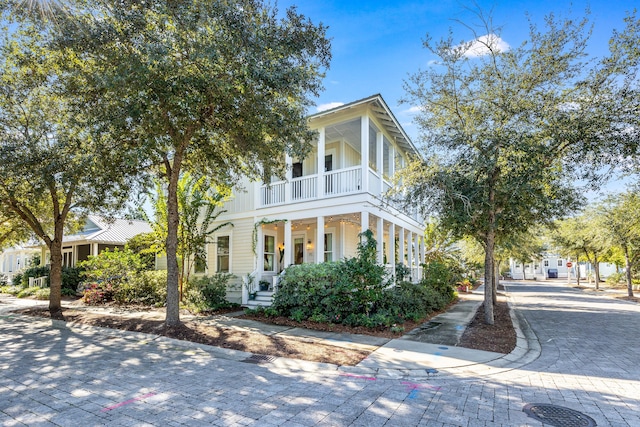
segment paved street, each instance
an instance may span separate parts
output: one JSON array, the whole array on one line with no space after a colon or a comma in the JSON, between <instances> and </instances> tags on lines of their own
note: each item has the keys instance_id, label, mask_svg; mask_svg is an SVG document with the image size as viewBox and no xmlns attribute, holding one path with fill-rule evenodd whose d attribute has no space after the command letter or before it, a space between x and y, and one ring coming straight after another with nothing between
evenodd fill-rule
<instances>
[{"instance_id":1,"label":"paved street","mask_svg":"<svg viewBox=\"0 0 640 427\"><path fill-rule=\"evenodd\" d=\"M522 366L516 361L502 369L481 366L444 370L436 374L416 373L415 378L372 375L356 370L307 362L280 360L265 364L244 363L248 353L187 344L167 339L96 328L66 327L56 323L6 314L7 305L0 305L0 425L5 426L151 426L248 426L539 426L543 425L521 411L526 403L549 403L573 409L592 417L599 426L640 426L640 306L554 284L529 284L506 285L512 302L535 333L541 349L540 356Z\"/></svg>"}]
</instances>

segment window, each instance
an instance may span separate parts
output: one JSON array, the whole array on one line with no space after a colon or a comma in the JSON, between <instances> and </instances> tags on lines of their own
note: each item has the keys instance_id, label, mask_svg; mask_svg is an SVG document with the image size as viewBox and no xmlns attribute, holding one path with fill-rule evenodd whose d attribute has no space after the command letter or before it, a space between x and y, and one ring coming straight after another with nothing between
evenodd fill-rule
<instances>
[{"instance_id":1,"label":"window","mask_svg":"<svg viewBox=\"0 0 640 427\"><path fill-rule=\"evenodd\" d=\"M263 271L268 272L275 271L275 236L269 235L264 235L264 262Z\"/></svg>"},{"instance_id":2,"label":"window","mask_svg":"<svg viewBox=\"0 0 640 427\"><path fill-rule=\"evenodd\" d=\"M62 262L63 267L72 267L73 265L73 247L63 247L62 250L63 260L63 264Z\"/></svg>"},{"instance_id":3,"label":"window","mask_svg":"<svg viewBox=\"0 0 640 427\"><path fill-rule=\"evenodd\" d=\"M559 267L563 266L563 260L559 259L557 262L557 264Z\"/></svg>"},{"instance_id":4,"label":"window","mask_svg":"<svg viewBox=\"0 0 640 427\"><path fill-rule=\"evenodd\" d=\"M221 273L226 273L230 272L230 236L219 236L217 239L216 271L216 272Z\"/></svg>"},{"instance_id":5,"label":"window","mask_svg":"<svg viewBox=\"0 0 640 427\"><path fill-rule=\"evenodd\" d=\"M372 170L377 171L377 137L378 129L374 126L369 126L369 166Z\"/></svg>"},{"instance_id":6,"label":"window","mask_svg":"<svg viewBox=\"0 0 640 427\"><path fill-rule=\"evenodd\" d=\"M324 260L325 262L332 261L333 259L333 234L331 233L325 233L324 236Z\"/></svg>"},{"instance_id":7,"label":"window","mask_svg":"<svg viewBox=\"0 0 640 427\"><path fill-rule=\"evenodd\" d=\"M549 262L548 260L544 260L544 266L547 267L549 266Z\"/></svg>"}]
</instances>

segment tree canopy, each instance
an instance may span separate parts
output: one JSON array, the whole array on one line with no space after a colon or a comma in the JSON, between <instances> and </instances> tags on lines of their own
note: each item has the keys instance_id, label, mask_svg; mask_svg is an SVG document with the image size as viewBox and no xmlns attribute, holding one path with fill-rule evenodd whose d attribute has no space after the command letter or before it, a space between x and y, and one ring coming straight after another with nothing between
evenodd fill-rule
<instances>
[{"instance_id":1,"label":"tree canopy","mask_svg":"<svg viewBox=\"0 0 640 427\"><path fill-rule=\"evenodd\" d=\"M78 101L86 106L98 133L110 139L123 150L136 152L140 159L146 159L166 182L167 200L167 325L179 324L177 247L178 217L177 186L182 170L208 175L214 183L228 184L239 174L254 178L284 175L285 155L302 156L308 151L314 135L307 127L306 109L310 104L310 96L319 94L324 70L329 66L330 50L324 26L315 24L291 7L281 16L269 3L258 0L236 0L221 2L209 0L151 1L146 2L101 0L93 3L85 14L82 8L60 23L64 27L58 44L79 54L87 67L79 68Z\"/></svg>"},{"instance_id":2,"label":"tree canopy","mask_svg":"<svg viewBox=\"0 0 640 427\"><path fill-rule=\"evenodd\" d=\"M487 17L478 12L483 25L481 34L468 25L473 41L456 43L452 34L436 43L427 37L424 45L437 59L432 66L411 76L405 85L407 95L405 102L421 106L416 120L421 129L425 144L425 160L419 158L404 171L403 181L408 204L417 204L430 214L438 216L442 224L460 236L472 236L485 248L485 321L493 324L492 288L495 246L542 223L547 223L565 214L577 205L578 198L573 188L576 179L581 178L595 184L601 177L602 166L637 154L638 122L638 50L640 24L633 15L627 17L625 31L614 33L610 41L610 54L602 58L590 58L587 49L590 33L587 19L575 20L548 16L543 31L530 23L529 39L514 48L501 48L499 31Z\"/></svg>"},{"instance_id":3,"label":"tree canopy","mask_svg":"<svg viewBox=\"0 0 640 427\"><path fill-rule=\"evenodd\" d=\"M93 133L84 109L75 106L75 93L71 88L78 86L72 71L78 59L72 52L51 48L52 37L51 28L36 26L27 21L14 23L14 30L4 32L0 47L0 213L28 229L47 246L51 253L50 310L53 315L60 310L62 277L62 241L64 229L74 223L73 218L77 218L88 212L102 212L121 205L126 201L131 187L130 177L136 171L116 147Z\"/></svg>"}]
</instances>

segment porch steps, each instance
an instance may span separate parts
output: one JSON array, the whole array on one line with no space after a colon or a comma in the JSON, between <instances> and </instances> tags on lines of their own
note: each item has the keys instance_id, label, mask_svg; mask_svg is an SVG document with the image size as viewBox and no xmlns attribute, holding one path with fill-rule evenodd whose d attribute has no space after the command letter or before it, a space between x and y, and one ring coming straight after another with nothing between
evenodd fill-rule
<instances>
[{"instance_id":1,"label":"porch steps","mask_svg":"<svg viewBox=\"0 0 640 427\"><path fill-rule=\"evenodd\" d=\"M259 306L268 307L272 305L274 292L270 291L257 291L256 298L253 300L248 300L246 306L247 308L254 309Z\"/></svg>"}]
</instances>

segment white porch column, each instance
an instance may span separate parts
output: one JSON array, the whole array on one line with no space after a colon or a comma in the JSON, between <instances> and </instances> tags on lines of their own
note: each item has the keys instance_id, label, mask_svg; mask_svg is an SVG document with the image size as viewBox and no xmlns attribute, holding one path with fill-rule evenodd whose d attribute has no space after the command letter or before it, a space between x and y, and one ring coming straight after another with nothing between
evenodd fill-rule
<instances>
[{"instance_id":1,"label":"white porch column","mask_svg":"<svg viewBox=\"0 0 640 427\"><path fill-rule=\"evenodd\" d=\"M378 259L377 261L379 265L384 265L384 221L382 217L378 217L377 222L377 255Z\"/></svg>"},{"instance_id":2,"label":"white porch column","mask_svg":"<svg viewBox=\"0 0 640 427\"><path fill-rule=\"evenodd\" d=\"M292 179L292 157L287 154L285 157L286 168L285 185L285 203L290 203L291 199L291 191L292 185L291 181Z\"/></svg>"},{"instance_id":3,"label":"white porch column","mask_svg":"<svg viewBox=\"0 0 640 427\"><path fill-rule=\"evenodd\" d=\"M361 117L361 163L362 171L361 169L362 180L361 191L368 192L369 190L369 175L368 171L369 155L369 117L365 115Z\"/></svg>"},{"instance_id":4,"label":"white porch column","mask_svg":"<svg viewBox=\"0 0 640 427\"><path fill-rule=\"evenodd\" d=\"M260 278L264 269L264 236L263 229L264 225L260 225L257 230L256 254L257 258L256 263L256 268L258 272L258 277L255 278L256 283Z\"/></svg>"},{"instance_id":5,"label":"white porch column","mask_svg":"<svg viewBox=\"0 0 640 427\"><path fill-rule=\"evenodd\" d=\"M99 248L98 243L92 243L91 246L91 255L96 256L94 255L98 255L98 250Z\"/></svg>"},{"instance_id":6,"label":"white porch column","mask_svg":"<svg viewBox=\"0 0 640 427\"><path fill-rule=\"evenodd\" d=\"M361 233L363 233L369 229L369 213L367 212L362 212L360 213L361 217Z\"/></svg>"},{"instance_id":7,"label":"white porch column","mask_svg":"<svg viewBox=\"0 0 640 427\"><path fill-rule=\"evenodd\" d=\"M292 257L293 253L292 248L292 226L291 221L286 221L284 224L284 255L283 268L287 269L286 268L293 263Z\"/></svg>"},{"instance_id":8,"label":"white porch column","mask_svg":"<svg viewBox=\"0 0 640 427\"><path fill-rule=\"evenodd\" d=\"M426 249L425 242L425 238L423 234L421 237L420 235L420 263L424 263L425 261Z\"/></svg>"},{"instance_id":9,"label":"white porch column","mask_svg":"<svg viewBox=\"0 0 640 427\"><path fill-rule=\"evenodd\" d=\"M388 260L391 266L391 274L395 277L395 269L396 265L395 258L395 224L390 222L389 233L389 258Z\"/></svg>"},{"instance_id":10,"label":"white porch column","mask_svg":"<svg viewBox=\"0 0 640 427\"><path fill-rule=\"evenodd\" d=\"M320 263L324 262L324 216L317 216L317 229L315 247L316 263Z\"/></svg>"},{"instance_id":11,"label":"white porch column","mask_svg":"<svg viewBox=\"0 0 640 427\"><path fill-rule=\"evenodd\" d=\"M399 242L399 251L398 255L399 263L403 265L405 265L405 245L404 241L405 235L405 229L402 227L400 227L398 236Z\"/></svg>"},{"instance_id":12,"label":"white porch column","mask_svg":"<svg viewBox=\"0 0 640 427\"><path fill-rule=\"evenodd\" d=\"M376 154L376 168L378 172L379 178L379 186L375 189L375 193L379 195L383 194L384 190L383 173L383 136L382 132L378 132L376 136L376 143L377 147Z\"/></svg>"},{"instance_id":13,"label":"white porch column","mask_svg":"<svg viewBox=\"0 0 640 427\"><path fill-rule=\"evenodd\" d=\"M325 127L321 127L318 131L319 132L317 148L317 197L320 198L324 195L325 189L325 174L324 176L325 168Z\"/></svg>"}]
</instances>

